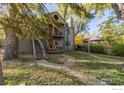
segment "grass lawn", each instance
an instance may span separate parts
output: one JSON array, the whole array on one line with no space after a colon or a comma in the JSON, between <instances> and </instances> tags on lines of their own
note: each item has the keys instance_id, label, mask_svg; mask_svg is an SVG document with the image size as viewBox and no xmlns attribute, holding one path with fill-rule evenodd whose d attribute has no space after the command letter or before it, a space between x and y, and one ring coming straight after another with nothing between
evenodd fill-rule
<instances>
[{"instance_id":1,"label":"grass lawn","mask_svg":"<svg viewBox=\"0 0 124 93\"><path fill-rule=\"evenodd\" d=\"M32 66L27 65L27 64L24 60L23 58L23 61L19 60L15 60L12 62L4 62L3 64L4 80L6 85L78 85L82 84L81 82L71 76L70 76L65 73L60 72L52 69L41 66L34 65Z\"/></svg>"},{"instance_id":2,"label":"grass lawn","mask_svg":"<svg viewBox=\"0 0 124 93\"><path fill-rule=\"evenodd\" d=\"M76 59L76 63L75 68L81 72L84 73L89 74L95 77L100 80L102 80L106 82L108 83L106 84L115 85L124 85L124 66L121 66L112 64L108 64L107 62L111 61L109 60L107 60L108 58L110 58L114 60L115 58L117 62L117 58L116 58L113 56L102 55L102 57L100 54L101 57L105 59L106 57L107 59L105 60L94 58L96 57L90 56L88 54L78 51L71 51L64 54L69 55L75 58ZM120 60L124 62L122 56L121 58L120 56L118 61L120 61ZM106 63L105 63L101 62L104 61L106 61Z\"/></svg>"},{"instance_id":3,"label":"grass lawn","mask_svg":"<svg viewBox=\"0 0 124 93\"><path fill-rule=\"evenodd\" d=\"M124 61L124 57L117 56L113 56L100 54L94 54L100 57L113 59L116 60L120 61Z\"/></svg>"},{"instance_id":4,"label":"grass lawn","mask_svg":"<svg viewBox=\"0 0 124 93\"><path fill-rule=\"evenodd\" d=\"M30 62L34 62L34 60L28 57L24 58L19 58L15 60L6 62L3 62L3 68L5 84L8 85L81 85L81 84L83 85L80 81L70 76L65 73L55 70L41 66L33 65L34 66L29 66L28 63ZM123 57L119 57L115 58L115 56L111 56L98 54L91 54L99 57L97 58L89 55L89 54L79 51L70 51L65 53L65 54L73 57L76 59L76 63L74 67L74 69L75 69L81 72L81 73L88 74L95 77L100 80L104 81L108 84L113 85L124 85L124 67L122 64L121 66L116 64L117 65L111 64L107 64L112 60L117 60L114 62L124 62L123 59ZM65 56L53 55L49 55L48 62L49 60L52 62L62 64L66 61L62 59ZM111 58L111 60L107 60L110 58Z\"/></svg>"}]
</instances>

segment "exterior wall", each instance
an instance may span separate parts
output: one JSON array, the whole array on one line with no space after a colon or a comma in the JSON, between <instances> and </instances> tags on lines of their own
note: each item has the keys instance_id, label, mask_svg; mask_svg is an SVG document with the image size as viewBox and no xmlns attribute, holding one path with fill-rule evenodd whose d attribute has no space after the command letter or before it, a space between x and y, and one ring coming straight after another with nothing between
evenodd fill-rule
<instances>
[{"instance_id":1,"label":"exterior wall","mask_svg":"<svg viewBox=\"0 0 124 93\"><path fill-rule=\"evenodd\" d=\"M54 40L58 41L58 44L60 48L59 50L61 51L62 49L62 51L65 50L63 51L69 50L73 50L74 46L74 40L73 36L74 38L74 33L73 28L69 27L69 34L68 31L67 26L66 22L62 19L58 13L54 13L60 17L58 18L60 19L56 20L59 24L60 23L59 27L57 27L59 31L64 35L62 36L57 35L59 36L53 36L54 38ZM22 38L24 39L19 39L19 53L22 54L32 54L33 53L32 40L29 38ZM45 46L46 50L50 50L47 48L49 48L49 44L48 42ZM51 15L54 16L54 14ZM66 26L64 25L65 23L66 25ZM54 51L56 51L55 49Z\"/></svg>"},{"instance_id":2,"label":"exterior wall","mask_svg":"<svg viewBox=\"0 0 124 93\"><path fill-rule=\"evenodd\" d=\"M63 49L64 50L65 50L65 46L64 48L65 44L64 39L65 39L65 35L64 32L65 34L65 29L64 25L63 25L59 27L59 31L63 34L64 38L62 38L59 40L59 44Z\"/></svg>"},{"instance_id":3,"label":"exterior wall","mask_svg":"<svg viewBox=\"0 0 124 93\"><path fill-rule=\"evenodd\" d=\"M61 40L57 40L58 42L59 47L62 48L63 48L63 39L59 39Z\"/></svg>"},{"instance_id":4,"label":"exterior wall","mask_svg":"<svg viewBox=\"0 0 124 93\"><path fill-rule=\"evenodd\" d=\"M64 37L60 38L62 37L57 37L53 39L58 42L60 52L62 49L62 51L65 50L63 51L69 50L73 50L74 48L74 40L73 36L74 36L73 28L69 28L69 32L67 32L67 30L64 26L63 24L62 26L58 27L59 31L61 31L62 32ZM29 38L23 38L21 39L20 37L19 42L19 54L32 54L33 52L32 44L32 40ZM45 48L49 48L48 47L48 46L47 44ZM47 50L49 49L45 49ZM55 49L54 51L56 51Z\"/></svg>"},{"instance_id":5,"label":"exterior wall","mask_svg":"<svg viewBox=\"0 0 124 93\"><path fill-rule=\"evenodd\" d=\"M72 27L69 28L68 37L68 50L73 50L74 48L74 31Z\"/></svg>"},{"instance_id":6,"label":"exterior wall","mask_svg":"<svg viewBox=\"0 0 124 93\"><path fill-rule=\"evenodd\" d=\"M74 48L74 31L72 27L68 27L68 31L66 28L65 35L65 50L73 50Z\"/></svg>"},{"instance_id":7,"label":"exterior wall","mask_svg":"<svg viewBox=\"0 0 124 93\"><path fill-rule=\"evenodd\" d=\"M62 18L58 12L55 12L50 14L55 21L59 23L66 24L68 23ZM57 15L58 17L57 21L54 17L54 15Z\"/></svg>"},{"instance_id":8,"label":"exterior wall","mask_svg":"<svg viewBox=\"0 0 124 93\"><path fill-rule=\"evenodd\" d=\"M64 33L65 29L64 25L62 25L58 27L59 31L63 34L64 37Z\"/></svg>"},{"instance_id":9,"label":"exterior wall","mask_svg":"<svg viewBox=\"0 0 124 93\"><path fill-rule=\"evenodd\" d=\"M68 46L68 50L73 50L74 48L74 31L73 18L71 17L67 20L68 24L68 31L67 36Z\"/></svg>"},{"instance_id":10,"label":"exterior wall","mask_svg":"<svg viewBox=\"0 0 124 93\"><path fill-rule=\"evenodd\" d=\"M68 43L68 36L67 38L68 34L68 30L66 29L65 28L64 37L64 46L65 50L68 50L67 41Z\"/></svg>"},{"instance_id":11,"label":"exterior wall","mask_svg":"<svg viewBox=\"0 0 124 93\"><path fill-rule=\"evenodd\" d=\"M19 38L19 51L18 49L20 55L21 54L32 54L33 52L32 44L32 40L29 38L21 38L23 39Z\"/></svg>"}]
</instances>

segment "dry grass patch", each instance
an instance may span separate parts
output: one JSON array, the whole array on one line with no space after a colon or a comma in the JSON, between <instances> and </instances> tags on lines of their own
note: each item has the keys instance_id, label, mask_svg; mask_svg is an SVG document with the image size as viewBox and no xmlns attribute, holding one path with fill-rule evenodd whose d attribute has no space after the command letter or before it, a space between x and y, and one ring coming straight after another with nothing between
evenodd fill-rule
<instances>
[{"instance_id":1,"label":"dry grass patch","mask_svg":"<svg viewBox=\"0 0 124 93\"><path fill-rule=\"evenodd\" d=\"M53 69L42 66L39 66L35 65L31 66L27 65L27 62L14 62L11 61L7 62L3 62L3 68L4 76L5 84L8 85L78 85L83 84L75 78L71 76L66 74L66 73L54 70Z\"/></svg>"}]
</instances>

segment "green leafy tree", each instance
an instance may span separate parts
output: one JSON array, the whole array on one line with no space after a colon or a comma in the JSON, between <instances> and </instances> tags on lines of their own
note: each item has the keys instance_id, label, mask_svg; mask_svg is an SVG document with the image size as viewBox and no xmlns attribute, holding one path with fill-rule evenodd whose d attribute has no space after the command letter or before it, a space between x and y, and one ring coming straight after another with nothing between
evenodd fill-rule
<instances>
[{"instance_id":1,"label":"green leafy tree","mask_svg":"<svg viewBox=\"0 0 124 93\"><path fill-rule=\"evenodd\" d=\"M2 5L3 9L1 12L2 17L0 18L0 22L3 27L4 27L5 35L5 45L4 60L8 60L13 59L18 57L18 36L27 36L32 37L37 40L40 44L43 52L43 57L45 57L45 51L44 46L42 41L48 41L50 37L48 33L46 31L46 24L48 24L48 20L53 22L53 21L49 16L45 15L46 13L46 9L44 5L45 4L4 4Z\"/></svg>"},{"instance_id":2,"label":"green leafy tree","mask_svg":"<svg viewBox=\"0 0 124 93\"><path fill-rule=\"evenodd\" d=\"M110 18L99 25L100 29L99 29L101 32L101 37L105 42L106 43L110 45L115 45L124 43L123 42L123 37L122 39L120 35L123 31L124 27L123 22L119 22L121 21L119 20L118 19L114 17L112 19L110 16Z\"/></svg>"},{"instance_id":3,"label":"green leafy tree","mask_svg":"<svg viewBox=\"0 0 124 93\"><path fill-rule=\"evenodd\" d=\"M60 3L62 4L58 4L58 9L57 10L64 19L67 20L73 18L73 25L75 33L75 36L80 33L83 32L87 32L88 26L88 24L93 17L94 19L93 13L91 17L90 15L87 19L86 17L82 15L83 16L80 16L76 14L75 15L76 10L74 11L73 12L72 7L74 7L79 10L81 11L85 11L83 10L79 7L78 8L77 4L70 4Z\"/></svg>"},{"instance_id":4,"label":"green leafy tree","mask_svg":"<svg viewBox=\"0 0 124 93\"><path fill-rule=\"evenodd\" d=\"M40 20L38 20L37 16L31 15L34 14L44 14L44 12L45 8L43 4L5 4L7 5L3 4L1 5L3 10L5 9L6 11L0 13L3 14L0 20L0 22L3 26L5 31L6 40L5 53L5 59L12 59L18 56L17 50L17 46L18 42L17 35L18 33L23 35L25 34L30 36L34 36L38 41L44 40L46 36L48 38L47 34L45 35L44 36L45 31L44 28L46 21L47 23L46 18L47 20L46 16L42 16ZM101 14L103 14L105 9L111 8L111 4L98 4L100 3L94 4L96 3L90 4L86 4L80 3L82 4L75 4L77 3L72 4L68 3L70 4L64 4L62 5L66 7L65 8L69 7L73 12L74 14L79 16L80 17L88 18L93 16L91 15L93 14L97 14L95 15L101 16ZM118 16L120 16L119 18L123 19L124 17L123 11L124 9L124 5L122 4L113 4L112 7L115 11ZM2 70L0 66L0 84L2 84L1 82L3 81L1 77L2 77ZM114 7L115 5L116 7L116 8ZM42 27L40 26L43 25ZM65 13L66 15L66 12Z\"/></svg>"},{"instance_id":5,"label":"green leafy tree","mask_svg":"<svg viewBox=\"0 0 124 93\"><path fill-rule=\"evenodd\" d=\"M107 9L111 9L111 4L109 3L66 3L68 4L63 3L61 4L60 5L60 6L65 7L66 7L66 9L70 8L70 9L74 14L79 16L80 17L89 18L93 16L94 16L94 14L98 16L99 17L103 15L105 10Z\"/></svg>"},{"instance_id":6,"label":"green leafy tree","mask_svg":"<svg viewBox=\"0 0 124 93\"><path fill-rule=\"evenodd\" d=\"M40 44L43 52L43 57L45 57L45 51L43 43L43 41L45 41L49 40L50 36L49 37L47 32L46 34L46 28L48 21L54 22L53 21L49 16L45 15L47 11L45 6L43 5L45 4L0 4L1 9L0 10L0 24L2 25L5 35L5 41L4 56L3 60L8 60L13 59L18 57L18 36L27 36L32 37L37 40ZM2 73L2 68L0 64L0 82L1 86L3 84Z\"/></svg>"},{"instance_id":7,"label":"green leafy tree","mask_svg":"<svg viewBox=\"0 0 124 93\"><path fill-rule=\"evenodd\" d=\"M113 2L112 7L116 14L117 18L124 20L124 3L114 3Z\"/></svg>"}]
</instances>

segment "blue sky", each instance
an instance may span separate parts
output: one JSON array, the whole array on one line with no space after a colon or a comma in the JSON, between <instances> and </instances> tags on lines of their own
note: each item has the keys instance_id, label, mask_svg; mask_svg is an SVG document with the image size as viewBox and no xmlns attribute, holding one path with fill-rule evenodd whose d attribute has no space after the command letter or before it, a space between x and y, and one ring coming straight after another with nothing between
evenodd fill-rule
<instances>
[{"instance_id":1,"label":"blue sky","mask_svg":"<svg viewBox=\"0 0 124 93\"><path fill-rule=\"evenodd\" d=\"M99 29L98 26L100 24L106 20L107 20L110 15L111 15L112 11L108 10L106 11L105 11L103 16L101 17L103 18L95 18L92 20L91 21L89 24L89 29L90 27L89 32L92 33L96 32L96 35L99 31L97 30Z\"/></svg>"},{"instance_id":2,"label":"blue sky","mask_svg":"<svg viewBox=\"0 0 124 93\"><path fill-rule=\"evenodd\" d=\"M104 16L100 19L101 18L96 18L92 19L90 23L87 25L89 25L89 29L88 31L91 35L93 33L98 34L99 33L98 29L98 25L102 22L106 20L107 20L107 19L111 13L111 11L107 10L106 12L105 10ZM54 3L55 4L51 3L53 4L46 4L47 9L50 11L55 11L57 9L57 5Z\"/></svg>"},{"instance_id":3,"label":"blue sky","mask_svg":"<svg viewBox=\"0 0 124 93\"><path fill-rule=\"evenodd\" d=\"M50 11L54 11L58 8L57 7L56 3L48 3L50 4L46 4L47 9Z\"/></svg>"}]
</instances>

